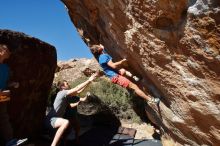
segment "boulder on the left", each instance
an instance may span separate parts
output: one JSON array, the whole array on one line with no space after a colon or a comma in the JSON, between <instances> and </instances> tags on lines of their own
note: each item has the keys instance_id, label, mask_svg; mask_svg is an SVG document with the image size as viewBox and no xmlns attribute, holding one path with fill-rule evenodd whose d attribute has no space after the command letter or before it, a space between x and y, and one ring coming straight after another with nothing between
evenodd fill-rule
<instances>
[{"instance_id":1,"label":"boulder on the left","mask_svg":"<svg viewBox=\"0 0 220 146\"><path fill-rule=\"evenodd\" d=\"M7 62L10 68L10 80L19 82L19 88L15 89L11 89L11 99L8 105L8 111L14 132L15 137L34 137L38 136L42 129L43 124L43 120L45 116L46 105L47 103L47 99L52 83L54 76L55 71L57 64L57 60L56 51L55 47L38 39L29 36L23 33L6 30L0 30L0 43L4 43L8 46L12 53L10 57Z\"/></svg>"}]
</instances>

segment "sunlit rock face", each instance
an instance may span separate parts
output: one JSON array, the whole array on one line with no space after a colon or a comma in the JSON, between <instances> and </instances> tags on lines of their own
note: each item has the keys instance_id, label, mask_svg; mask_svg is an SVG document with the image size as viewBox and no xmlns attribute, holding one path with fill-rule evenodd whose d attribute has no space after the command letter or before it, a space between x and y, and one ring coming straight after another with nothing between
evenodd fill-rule
<instances>
[{"instance_id":1,"label":"sunlit rock face","mask_svg":"<svg viewBox=\"0 0 220 146\"><path fill-rule=\"evenodd\" d=\"M56 51L54 47L50 45L35 38L26 35L22 33L6 30L0 30L0 42L8 45L12 53L9 60L7 62L9 66L11 71L11 76L9 80L19 82L19 88L15 89L11 89L12 94L11 99L9 103L9 107L8 111L10 115L10 120L14 129L15 137L33 137L38 136L43 126L43 120L45 116L45 112L48 93L52 83L56 66Z\"/></svg>"},{"instance_id":2,"label":"sunlit rock face","mask_svg":"<svg viewBox=\"0 0 220 146\"><path fill-rule=\"evenodd\" d=\"M90 59L82 58L80 59L71 59L67 61L58 61L57 66L56 75L55 73L54 83L57 83L58 81L67 80L68 82L72 82L76 80L77 79L85 77L85 75L91 76L92 72L96 72L96 71L101 69L98 63L95 59L95 58ZM87 74L85 73L88 72Z\"/></svg>"},{"instance_id":3,"label":"sunlit rock face","mask_svg":"<svg viewBox=\"0 0 220 146\"><path fill-rule=\"evenodd\" d=\"M142 82L139 85L150 90L152 96L161 97L162 99L159 108L155 106L147 106L147 113L148 117L161 128L164 133L169 135L176 141L182 144L197 145L207 144L208 145L220 145L220 42L220 0L119 0L62 0L66 6L72 21L76 27L83 40L89 45L100 43L104 44L108 53L116 59L127 58L129 63L129 69L143 78Z\"/></svg>"}]
</instances>

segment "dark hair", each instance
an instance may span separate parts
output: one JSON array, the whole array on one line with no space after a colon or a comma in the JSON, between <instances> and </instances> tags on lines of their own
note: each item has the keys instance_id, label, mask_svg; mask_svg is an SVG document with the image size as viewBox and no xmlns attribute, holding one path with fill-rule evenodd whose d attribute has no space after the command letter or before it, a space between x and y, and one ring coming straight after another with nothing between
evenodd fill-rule
<instances>
[{"instance_id":1,"label":"dark hair","mask_svg":"<svg viewBox=\"0 0 220 146\"><path fill-rule=\"evenodd\" d=\"M99 51L100 46L98 45L92 45L90 48L90 49L92 53L95 57L97 60L98 58L101 54L100 49Z\"/></svg>"}]
</instances>

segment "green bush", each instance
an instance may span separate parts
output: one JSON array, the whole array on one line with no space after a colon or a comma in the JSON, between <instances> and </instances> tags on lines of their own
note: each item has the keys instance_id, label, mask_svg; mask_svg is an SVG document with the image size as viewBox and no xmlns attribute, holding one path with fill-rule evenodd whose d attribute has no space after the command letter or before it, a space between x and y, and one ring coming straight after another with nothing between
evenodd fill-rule
<instances>
[{"instance_id":1,"label":"green bush","mask_svg":"<svg viewBox=\"0 0 220 146\"><path fill-rule=\"evenodd\" d=\"M118 118L123 119L131 120L134 122L139 122L140 120L141 119L137 116L132 107L132 98L138 98L133 96L135 95L129 93L126 89L121 87L121 86L111 83L108 79L104 78L100 78L98 79L97 79L82 92L79 96L85 96L88 91L92 93L95 96L101 101L101 104L109 108ZM74 87L83 82L88 78L84 77L82 78L80 78L71 83L70 82L71 87ZM104 110L106 109L102 109L100 110Z\"/></svg>"},{"instance_id":2,"label":"green bush","mask_svg":"<svg viewBox=\"0 0 220 146\"><path fill-rule=\"evenodd\" d=\"M78 95L81 97L85 96L88 91L92 93L94 99L99 101L98 103L94 103L94 100L89 101L89 99L87 104L93 104L96 111L97 108L99 110L96 112L102 112L106 110L110 110L110 112L111 112L120 119L130 120L134 122L140 122L141 120L139 116L137 115L133 109L134 105L132 104L135 103L138 108L141 108L143 102L139 100L139 98L135 96L132 92L130 93L124 88L118 85L111 83L109 79L105 78L98 78L91 84L81 93ZM52 106L54 100L56 96L57 90L56 86L54 85L53 85L50 92L48 99L48 106ZM72 88L87 80L88 78L84 76L84 77L79 78L70 83L71 88ZM85 111L86 109L86 105L84 109Z\"/></svg>"}]
</instances>

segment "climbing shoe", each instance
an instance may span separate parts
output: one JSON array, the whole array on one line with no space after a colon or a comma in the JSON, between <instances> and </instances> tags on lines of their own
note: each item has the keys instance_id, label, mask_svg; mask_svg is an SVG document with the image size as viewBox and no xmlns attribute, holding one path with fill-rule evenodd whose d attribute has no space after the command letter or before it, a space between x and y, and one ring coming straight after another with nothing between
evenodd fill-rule
<instances>
[{"instance_id":1,"label":"climbing shoe","mask_svg":"<svg viewBox=\"0 0 220 146\"><path fill-rule=\"evenodd\" d=\"M24 144L26 141L27 143L28 138L23 138L25 139L13 139L6 143L6 146L18 146Z\"/></svg>"},{"instance_id":2,"label":"climbing shoe","mask_svg":"<svg viewBox=\"0 0 220 146\"><path fill-rule=\"evenodd\" d=\"M133 79L137 82L140 80L137 76L133 76Z\"/></svg>"}]
</instances>

